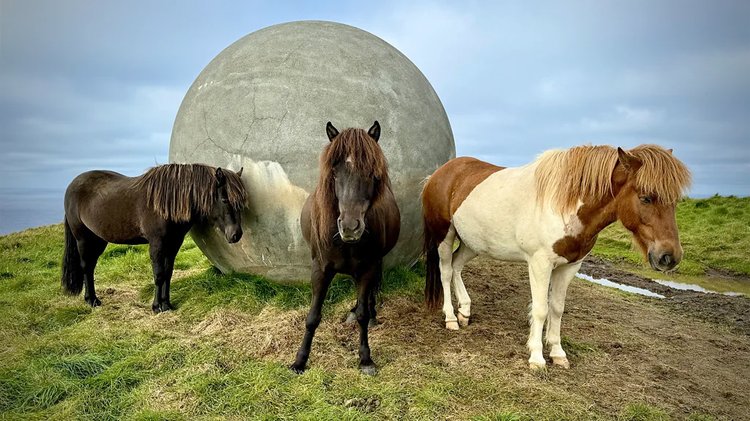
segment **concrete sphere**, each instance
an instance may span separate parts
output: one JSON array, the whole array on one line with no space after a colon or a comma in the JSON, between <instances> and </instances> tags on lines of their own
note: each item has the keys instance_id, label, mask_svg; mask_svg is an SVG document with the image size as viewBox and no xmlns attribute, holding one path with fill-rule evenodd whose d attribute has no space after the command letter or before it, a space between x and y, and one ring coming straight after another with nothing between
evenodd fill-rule
<instances>
[{"instance_id":1,"label":"concrete sphere","mask_svg":"<svg viewBox=\"0 0 750 421\"><path fill-rule=\"evenodd\" d=\"M244 166L243 180L248 190L248 206L243 216L244 235L239 243L230 245L218 231L209 227L194 227L193 237L200 248L222 272L244 272L261 274L278 281L309 280L310 251L301 234L299 217L304 201L317 185L319 156L328 139L324 128L329 120L340 130L350 127L369 128L377 119L383 128L379 142L388 161L393 190L400 208L402 221L399 242L385 259L385 266L414 263L421 252L421 189L424 178L455 155L453 136L447 116L435 91L417 67L395 48L372 34L350 26L330 22L302 21L271 26L245 36L228 47L212 60L200 74L187 92L175 120L170 145L169 160L178 163L197 162L238 170Z\"/></svg>"}]
</instances>

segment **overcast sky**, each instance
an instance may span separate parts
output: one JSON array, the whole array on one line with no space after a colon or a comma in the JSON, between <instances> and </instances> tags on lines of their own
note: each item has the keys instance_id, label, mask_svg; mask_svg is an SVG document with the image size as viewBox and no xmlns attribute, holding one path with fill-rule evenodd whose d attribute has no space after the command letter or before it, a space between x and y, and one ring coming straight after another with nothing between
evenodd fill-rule
<instances>
[{"instance_id":1,"label":"overcast sky","mask_svg":"<svg viewBox=\"0 0 750 421\"><path fill-rule=\"evenodd\" d=\"M292 4L282 1L60 1L0 0L0 190L19 187L63 189L78 172L101 167L135 176L156 163L166 163L172 123L184 94L205 65L227 46L247 34L270 25L297 20L329 20L353 25L383 38L410 58L429 79L442 101L452 125L458 155L470 155L509 167L530 162L543 150L587 143L632 147L642 143L657 143L669 148L693 170L694 182L690 195L729 194L750 196L750 1L669 1L441 2L437 1L311 2Z\"/></svg>"}]
</instances>

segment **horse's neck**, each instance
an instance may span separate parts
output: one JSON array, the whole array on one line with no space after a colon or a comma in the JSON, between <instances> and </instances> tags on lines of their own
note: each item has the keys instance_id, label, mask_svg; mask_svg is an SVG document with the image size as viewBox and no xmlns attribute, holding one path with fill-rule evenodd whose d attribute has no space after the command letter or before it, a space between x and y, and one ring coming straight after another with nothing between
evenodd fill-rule
<instances>
[{"instance_id":1,"label":"horse's neck","mask_svg":"<svg viewBox=\"0 0 750 421\"><path fill-rule=\"evenodd\" d=\"M617 220L617 204L615 198L608 198L597 203L584 203L578 211L577 216L583 226L583 230L580 235L582 238L591 239L595 238L602 230Z\"/></svg>"}]
</instances>

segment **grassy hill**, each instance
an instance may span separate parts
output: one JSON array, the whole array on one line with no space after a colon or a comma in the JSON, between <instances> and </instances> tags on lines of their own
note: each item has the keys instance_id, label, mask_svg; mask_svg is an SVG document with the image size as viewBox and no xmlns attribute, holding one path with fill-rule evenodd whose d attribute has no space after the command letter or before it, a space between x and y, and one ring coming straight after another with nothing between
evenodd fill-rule
<instances>
[{"instance_id":1,"label":"grassy hill","mask_svg":"<svg viewBox=\"0 0 750 421\"><path fill-rule=\"evenodd\" d=\"M390 323L371 336L374 360L385 368L374 378L363 376L356 370L356 333L338 322L355 300L351 280L336 280L328 294L320 335L316 336L310 370L300 377L287 370L302 336L310 292L308 285L281 286L255 276L218 274L189 237L177 257L171 297L178 310L154 316L149 309L154 290L146 246L108 246L97 267L97 290L104 306L92 310L80 298L60 294L59 276L63 234L60 224L0 237L0 419L193 419L197 418L318 419L365 419L376 418L509 420L532 419L669 419L669 408L682 406L645 395L639 378L619 382L634 381L629 393L616 394L593 405L578 389L600 390L625 368L614 365L617 353L648 349L649 343L630 331L604 333L630 325L599 320L618 306L628 313L648 312L644 329L661 317L670 330L669 314L651 307L646 300L583 283L573 283L569 310L591 308L563 326L564 340L575 365L571 371L533 374L525 368L525 295L517 296L518 311L505 318L515 324L489 330L489 316L472 327L489 341L485 352L461 351L466 336L446 336L437 316L422 309L423 275L419 269L388 272L383 293L386 310L396 307L404 313L387 315ZM680 269L697 273L712 269L748 274L750 199L715 198L680 202L679 222L687 255ZM446 338L440 356L404 355L403 347L416 336L408 331L392 337L406 321L418 327L429 326L423 337ZM606 256L623 256L640 263L640 256L631 250L629 236L615 228L604 232L594 253ZM712 327L700 325L685 332L725 335L715 343L748 347ZM522 268L510 277L518 279L519 290L528 295ZM656 377L670 373L663 363L653 362ZM691 419L715 419L688 408ZM500 351L502 360L490 363L486 353ZM505 340L508 346L491 345ZM658 343L661 350L671 342Z\"/></svg>"}]
</instances>

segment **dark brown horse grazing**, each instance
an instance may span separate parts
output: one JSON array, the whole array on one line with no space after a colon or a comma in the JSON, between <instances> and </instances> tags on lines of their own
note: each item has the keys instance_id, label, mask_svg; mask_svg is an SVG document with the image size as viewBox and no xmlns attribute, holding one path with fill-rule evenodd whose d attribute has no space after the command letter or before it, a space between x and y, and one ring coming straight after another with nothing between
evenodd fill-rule
<instances>
[{"instance_id":1,"label":"dark brown horse grazing","mask_svg":"<svg viewBox=\"0 0 750 421\"><path fill-rule=\"evenodd\" d=\"M380 134L380 126L377 120L368 132L355 128L344 129L341 133L328 121L326 131L331 143L325 147L320 160L320 175L317 188L308 198L303 208L300 220L304 238L310 244L312 260L311 264L312 302L306 322L306 333L291 369L301 374L305 369L315 331L320 322L322 306L331 281L336 273L350 274L358 285L357 305L354 312L360 329L359 366L364 374L376 374L376 365L371 359L368 341L368 328L370 319L375 317L375 296L381 282L383 257L393 248L398 238L400 227L400 213L390 186L386 160L377 142Z\"/></svg>"},{"instance_id":2,"label":"dark brown horse grazing","mask_svg":"<svg viewBox=\"0 0 750 421\"><path fill-rule=\"evenodd\" d=\"M93 307L101 305L94 288L94 270L98 259L108 243L125 244L149 244L156 288L152 308L156 313L172 309L169 292L175 257L187 233L193 224L207 222L218 226L224 233L228 242L235 243L242 237L241 210L245 206L246 193L240 177L242 170L237 173L199 164L169 164L155 167L138 177L128 177L112 171L90 171L77 176L68 187L65 196L65 248L62 267L62 286L67 293L78 295L85 284L85 301Z\"/></svg>"},{"instance_id":3,"label":"dark brown horse grazing","mask_svg":"<svg viewBox=\"0 0 750 421\"><path fill-rule=\"evenodd\" d=\"M434 308L442 297L446 328L454 330L469 323L471 302L461 276L464 265L479 254L506 261L527 261L529 270L532 301L530 313L529 364L532 369L544 368L542 333L545 322L552 363L568 368L569 362L561 345L560 326L567 287L593 246L600 231L618 219L632 234L654 270L669 271L682 259L682 252L675 217L676 203L690 183L690 174L685 165L673 156L671 151L656 145L642 145L628 151L608 146L583 146L546 152L534 162L518 168L503 168L468 157L453 159L438 169L425 184L422 195L427 273L426 299ZM459 305L457 318L451 302L451 283L455 289ZM459 240L460 246L454 251L454 240Z\"/></svg>"}]
</instances>

